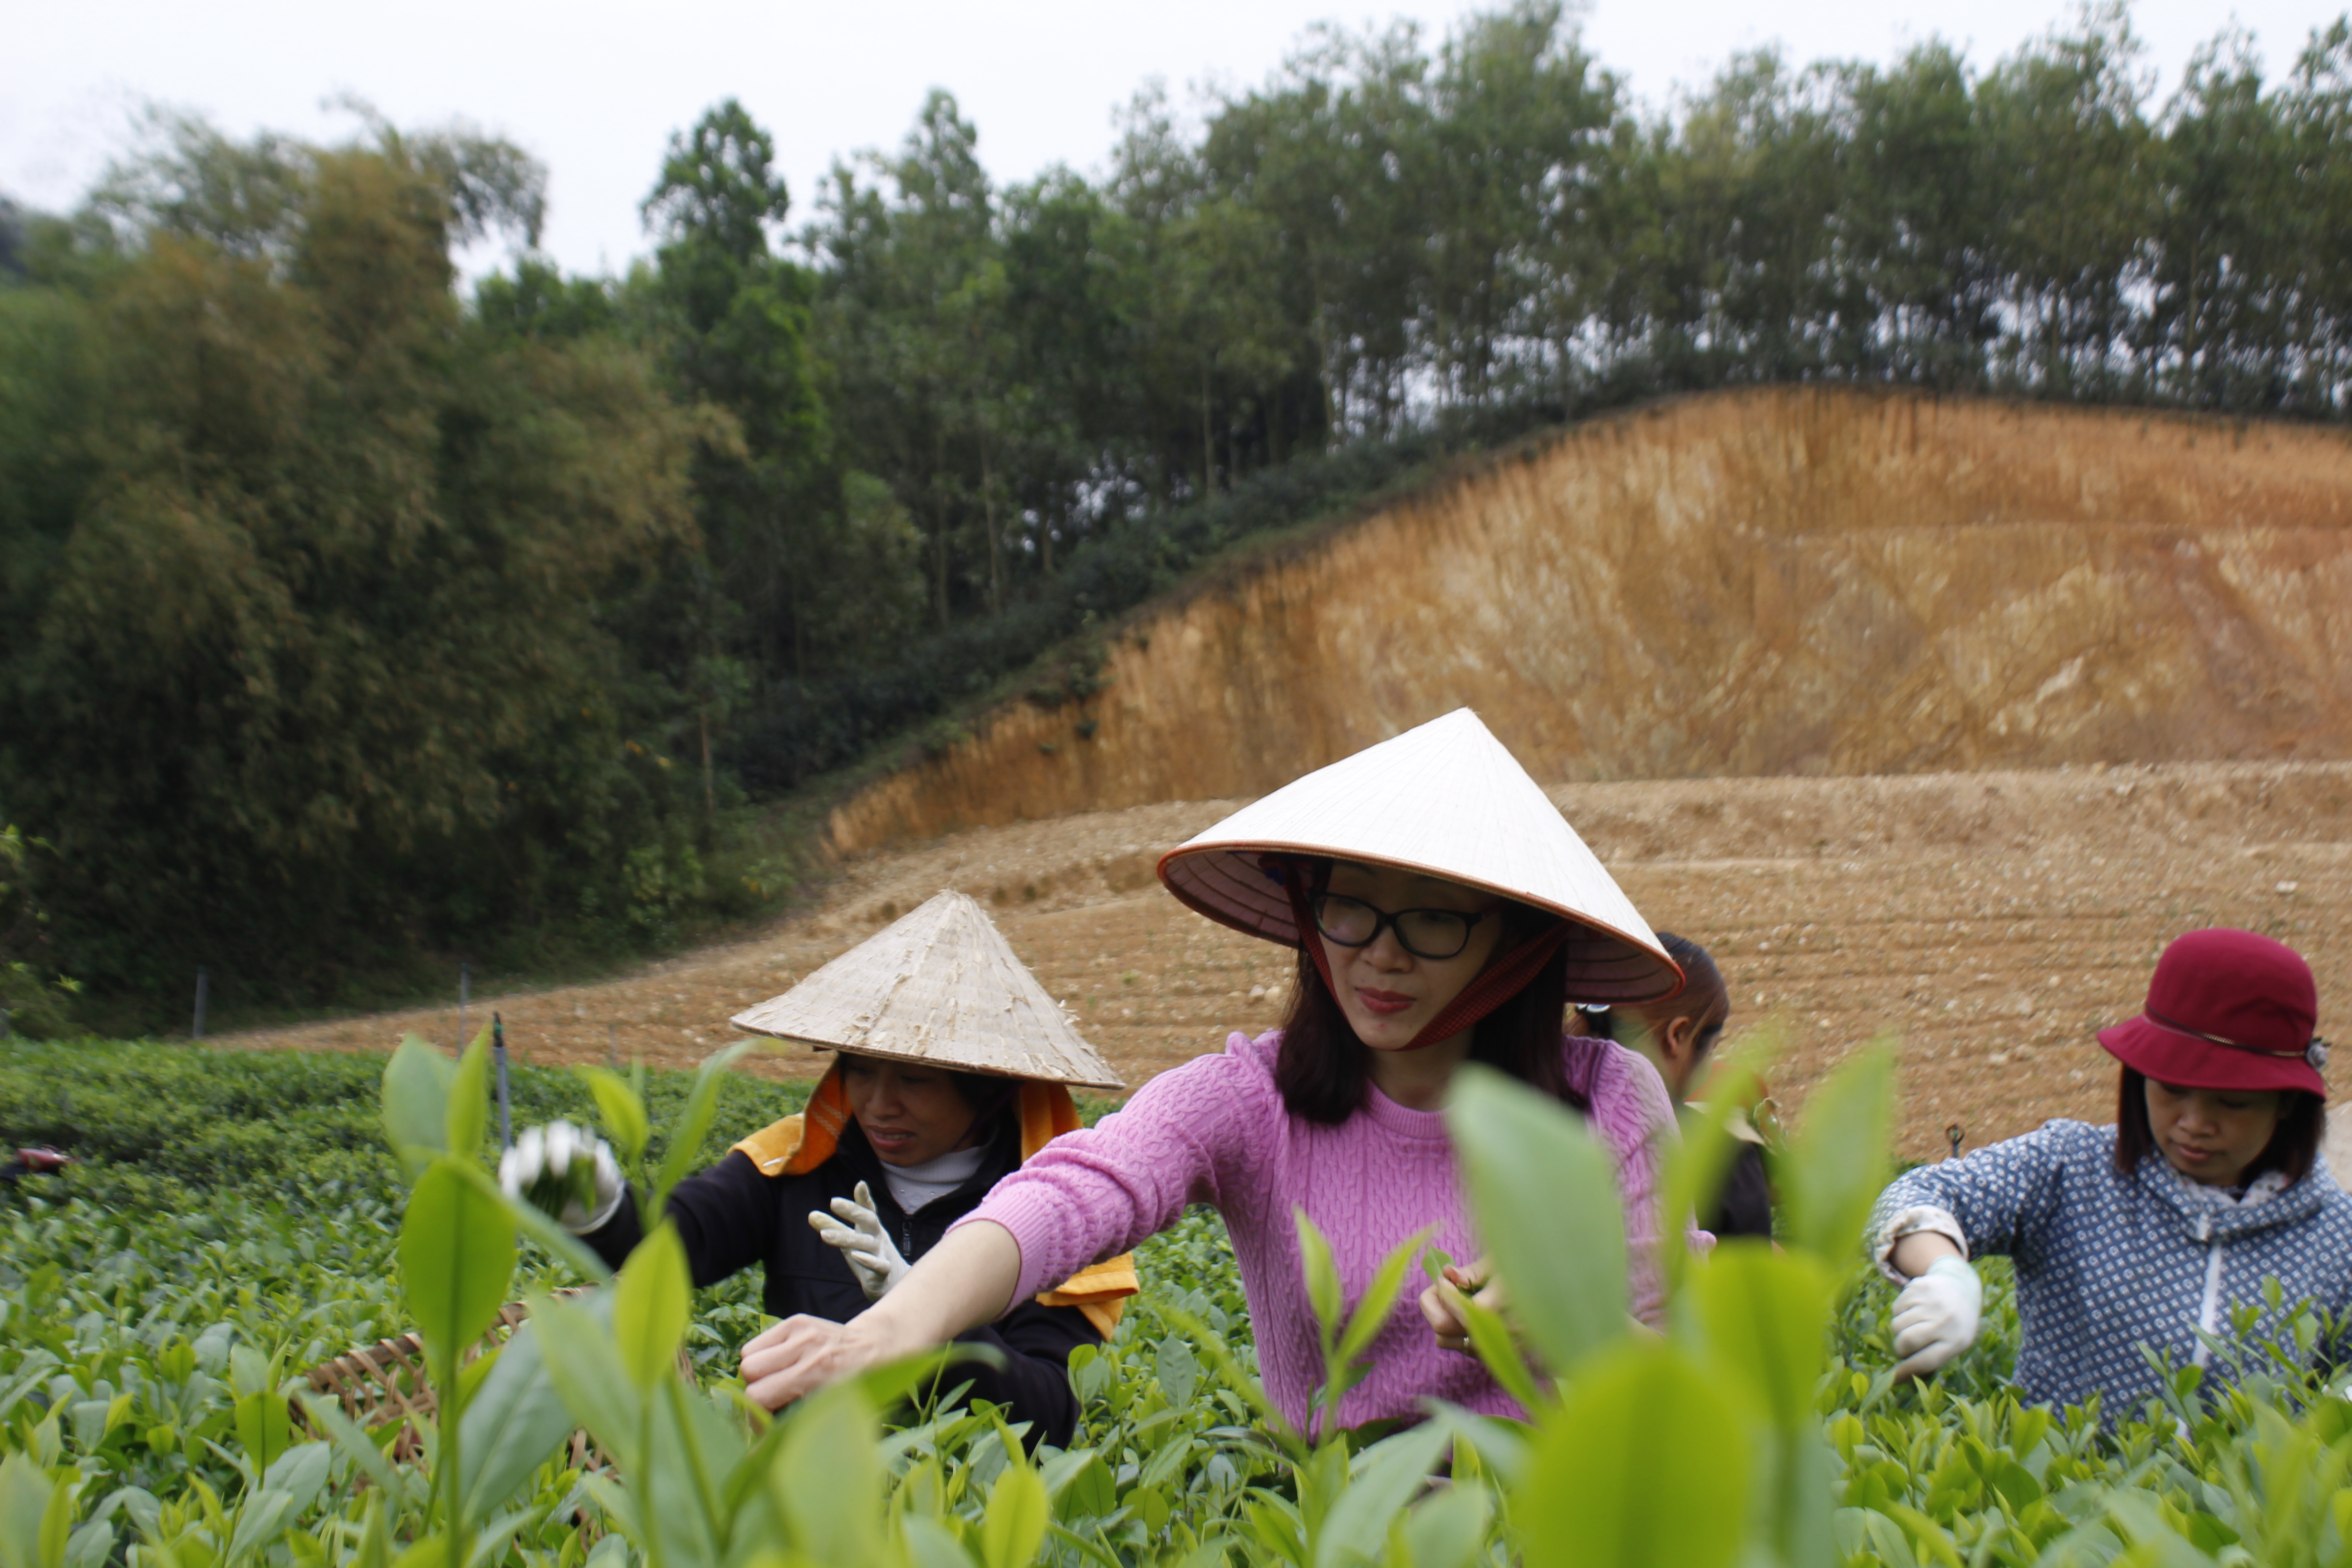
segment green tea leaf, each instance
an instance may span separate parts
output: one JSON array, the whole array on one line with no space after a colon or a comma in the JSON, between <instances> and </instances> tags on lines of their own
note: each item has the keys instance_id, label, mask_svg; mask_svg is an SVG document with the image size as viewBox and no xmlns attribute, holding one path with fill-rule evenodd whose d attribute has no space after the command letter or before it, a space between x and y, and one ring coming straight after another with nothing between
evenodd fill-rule
<instances>
[{"instance_id":1,"label":"green tea leaf","mask_svg":"<svg viewBox=\"0 0 2352 1568\"><path fill-rule=\"evenodd\" d=\"M1386 1325L1412 1258L1437 1228L1433 1225L1416 1233L1390 1252L1353 1309L1336 1352L1336 1359L1343 1367L1351 1365Z\"/></svg>"},{"instance_id":2,"label":"green tea leaf","mask_svg":"<svg viewBox=\"0 0 2352 1568\"><path fill-rule=\"evenodd\" d=\"M397 1506L404 1500L405 1488L399 1472L393 1467L380 1447L342 1411L339 1404L304 1390L298 1394L307 1418L316 1430L322 1431L354 1467Z\"/></svg>"},{"instance_id":3,"label":"green tea leaf","mask_svg":"<svg viewBox=\"0 0 2352 1568\"><path fill-rule=\"evenodd\" d=\"M415 1542L393 1560L392 1568L446 1568L454 1556L451 1540L444 1533L436 1533Z\"/></svg>"},{"instance_id":4,"label":"green tea leaf","mask_svg":"<svg viewBox=\"0 0 2352 1568\"><path fill-rule=\"evenodd\" d=\"M640 1170L650 1134L648 1119L641 1095L618 1075L604 1068L587 1067L577 1069L595 1098L604 1129L617 1147L625 1165L631 1171Z\"/></svg>"},{"instance_id":5,"label":"green tea leaf","mask_svg":"<svg viewBox=\"0 0 2352 1568\"><path fill-rule=\"evenodd\" d=\"M1479 1228L1505 1291L1508 1310L1555 1375L1622 1336L1630 1328L1624 1222L1611 1157L1577 1118L1561 1105L1496 1070L1473 1064L1462 1068L1445 1117L1466 1174Z\"/></svg>"},{"instance_id":6,"label":"green tea leaf","mask_svg":"<svg viewBox=\"0 0 2352 1568\"><path fill-rule=\"evenodd\" d=\"M1882 1040L1861 1051L1829 1075L1810 1095L1801 1130L1777 1169L1783 1212L1783 1242L1791 1248L1803 1248L1843 1269L1855 1255L1869 1212L1888 1178L1895 1058L1890 1043Z\"/></svg>"},{"instance_id":7,"label":"green tea leaf","mask_svg":"<svg viewBox=\"0 0 2352 1568\"><path fill-rule=\"evenodd\" d=\"M615 1292L604 1289L575 1300L532 1297L530 1322L551 1379L572 1416L626 1474L639 1466L645 1399L624 1365L609 1328Z\"/></svg>"},{"instance_id":8,"label":"green tea leaf","mask_svg":"<svg viewBox=\"0 0 2352 1568\"><path fill-rule=\"evenodd\" d=\"M308 1510L324 1488L331 1475L333 1457L331 1445L320 1440L295 1444L275 1458L261 1476L261 1486L284 1491L292 1499L297 1514Z\"/></svg>"},{"instance_id":9,"label":"green tea leaf","mask_svg":"<svg viewBox=\"0 0 2352 1568\"><path fill-rule=\"evenodd\" d=\"M255 1489L243 1499L236 1511L235 1530L227 1549L228 1561L248 1560L257 1553L257 1549L275 1540L286 1527L295 1501L290 1495L281 1490L266 1487Z\"/></svg>"},{"instance_id":10,"label":"green tea leaf","mask_svg":"<svg viewBox=\"0 0 2352 1568\"><path fill-rule=\"evenodd\" d=\"M1035 1472L1024 1465L1016 1464L1008 1468L997 1481L990 1496L981 1532L982 1559L985 1568L1024 1568L1032 1562L1044 1539L1050 1516L1050 1501L1045 1487Z\"/></svg>"},{"instance_id":11,"label":"green tea leaf","mask_svg":"<svg viewBox=\"0 0 2352 1568\"><path fill-rule=\"evenodd\" d=\"M1777 1053L1778 1039L1759 1028L1741 1038L1741 1061L1719 1065L1709 1082L1710 1102L1682 1119L1680 1139L1666 1150L1659 1175L1660 1211L1671 1231L1714 1210L1740 1145L1730 1130L1743 1113L1741 1109L1760 1092L1759 1073ZM1669 1293L1678 1287L1692 1253L1686 1247L1670 1246L1660 1248L1660 1269Z\"/></svg>"},{"instance_id":12,"label":"green tea leaf","mask_svg":"<svg viewBox=\"0 0 2352 1568\"><path fill-rule=\"evenodd\" d=\"M286 1399L273 1391L264 1390L238 1398L235 1409L235 1419L240 1443L258 1476L292 1445L292 1428Z\"/></svg>"},{"instance_id":13,"label":"green tea leaf","mask_svg":"<svg viewBox=\"0 0 2352 1568\"><path fill-rule=\"evenodd\" d=\"M1506 1490L1518 1487L1531 1459L1530 1428L1522 1423L1473 1414L1453 1406L1440 1406L1431 1412L1430 1424L1448 1429L1454 1439L1453 1470L1458 1483L1493 1477Z\"/></svg>"},{"instance_id":14,"label":"green tea leaf","mask_svg":"<svg viewBox=\"0 0 2352 1568\"><path fill-rule=\"evenodd\" d=\"M674 1374L648 1394L654 1417L651 1446L639 1457L639 1470L629 1482L657 1504L649 1511L659 1535L658 1558L667 1563L720 1563L730 1520L737 1511L723 1501L724 1480L749 1447L740 1420ZM768 1512L765 1498L759 1499L754 1518Z\"/></svg>"},{"instance_id":15,"label":"green tea leaf","mask_svg":"<svg viewBox=\"0 0 2352 1568\"><path fill-rule=\"evenodd\" d=\"M1424 1425L1388 1437L1367 1449L1356 1472L1339 1490L1313 1532L1313 1568L1342 1568L1356 1562L1376 1559L1400 1513L1422 1492L1451 1437L1444 1429Z\"/></svg>"},{"instance_id":16,"label":"green tea leaf","mask_svg":"<svg viewBox=\"0 0 2352 1568\"><path fill-rule=\"evenodd\" d=\"M1457 1480L1453 1487L1418 1502L1406 1516L1402 1532L1412 1568L1468 1568L1483 1552L1494 1513L1494 1493L1486 1486Z\"/></svg>"},{"instance_id":17,"label":"green tea leaf","mask_svg":"<svg viewBox=\"0 0 2352 1568\"><path fill-rule=\"evenodd\" d=\"M26 1454L19 1451L0 1460L0 1568L61 1568L72 1519L72 1487L68 1480L51 1479Z\"/></svg>"},{"instance_id":18,"label":"green tea leaf","mask_svg":"<svg viewBox=\"0 0 2352 1568\"><path fill-rule=\"evenodd\" d=\"M726 1070L741 1058L758 1047L756 1040L741 1040L709 1056L699 1065L686 1103L670 1130L669 1139L654 1186L651 1211L658 1214L668 1191L693 1171L716 1113L718 1098L724 1086Z\"/></svg>"},{"instance_id":19,"label":"green tea leaf","mask_svg":"<svg viewBox=\"0 0 2352 1568\"><path fill-rule=\"evenodd\" d=\"M962 1539L936 1517L909 1510L898 1518L897 1527L904 1552L876 1560L878 1568L972 1568L973 1561ZM755 1560L753 1568L831 1568L806 1557L795 1557L784 1563L773 1558ZM1099 1546L1071 1537L1087 1555L1102 1568L1123 1568L1115 1557L1104 1562Z\"/></svg>"},{"instance_id":20,"label":"green tea leaf","mask_svg":"<svg viewBox=\"0 0 2352 1568\"><path fill-rule=\"evenodd\" d=\"M398 1252L404 1301L429 1350L446 1369L454 1370L458 1355L488 1330L506 1299L516 1259L515 1232L509 1211L446 1156L436 1159L415 1185L403 1220Z\"/></svg>"},{"instance_id":21,"label":"green tea leaf","mask_svg":"<svg viewBox=\"0 0 2352 1568\"><path fill-rule=\"evenodd\" d=\"M1188 1340L1178 1335L1170 1335L1160 1340L1155 1350L1153 1370L1172 1408L1182 1408L1191 1405L1198 1381L1201 1365Z\"/></svg>"},{"instance_id":22,"label":"green tea leaf","mask_svg":"<svg viewBox=\"0 0 2352 1568\"><path fill-rule=\"evenodd\" d=\"M1542 1427L1529 1475L1512 1505L1528 1563L1572 1563L1611 1568L1727 1568L1738 1556L1748 1523L1754 1460L1751 1430L1731 1401L1675 1348L1643 1338L1621 1345L1581 1369L1561 1411ZM1656 1457L1670 1454L1675 1463L1662 1466Z\"/></svg>"},{"instance_id":23,"label":"green tea leaf","mask_svg":"<svg viewBox=\"0 0 2352 1568\"><path fill-rule=\"evenodd\" d=\"M1328 1243L1303 1208L1294 1210L1294 1222L1298 1239L1305 1282L1327 1355L1335 1345L1344 1305L1343 1290Z\"/></svg>"},{"instance_id":24,"label":"green tea leaf","mask_svg":"<svg viewBox=\"0 0 2352 1568\"><path fill-rule=\"evenodd\" d=\"M1928 1514L1905 1505L1890 1503L1885 1513L1905 1530L1908 1542L1921 1557L1948 1568L1963 1568L1964 1563L1951 1532ZM2158 1562L2166 1568L2184 1568L2177 1559L2144 1558L2132 1563L2132 1568L2154 1568ZM2208 1568L2210 1560L2190 1551L2187 1568ZM2126 1508L2135 1508L2141 1500L2112 1493L2111 1502L2119 1496Z\"/></svg>"},{"instance_id":25,"label":"green tea leaf","mask_svg":"<svg viewBox=\"0 0 2352 1568\"><path fill-rule=\"evenodd\" d=\"M1541 1387L1504 1318L1472 1297L1465 1297L1461 1310L1473 1351L1504 1391L1531 1415L1545 1403Z\"/></svg>"},{"instance_id":26,"label":"green tea leaf","mask_svg":"<svg viewBox=\"0 0 2352 1568\"><path fill-rule=\"evenodd\" d=\"M446 1152L457 1158L469 1162L478 1160L488 1118L490 1089L489 1033L486 1028L462 1055L447 1089Z\"/></svg>"},{"instance_id":27,"label":"green tea leaf","mask_svg":"<svg viewBox=\"0 0 2352 1568\"><path fill-rule=\"evenodd\" d=\"M1304 1438L1269 1401L1260 1382L1205 1321L1179 1305L1162 1301L1156 1306L1160 1316L1193 1342L1224 1389L1240 1398L1260 1423L1294 1454L1304 1454Z\"/></svg>"},{"instance_id":28,"label":"green tea leaf","mask_svg":"<svg viewBox=\"0 0 2352 1568\"><path fill-rule=\"evenodd\" d=\"M813 1563L830 1564L873 1563L883 1557L884 1472L875 1448L879 1425L862 1391L852 1382L835 1384L799 1403L779 1419L791 1424L767 1474L771 1502L784 1521L793 1547Z\"/></svg>"},{"instance_id":29,"label":"green tea leaf","mask_svg":"<svg viewBox=\"0 0 2352 1568\"><path fill-rule=\"evenodd\" d=\"M382 1108L385 1136L411 1182L421 1175L434 1155L446 1152L448 1096L456 1068L439 1050L415 1035L406 1036L384 1068L382 1083Z\"/></svg>"},{"instance_id":30,"label":"green tea leaf","mask_svg":"<svg viewBox=\"0 0 2352 1568\"><path fill-rule=\"evenodd\" d=\"M391 1544L385 1524L385 1498L378 1497L368 1500L366 1521L362 1533L358 1551L347 1568L388 1568L391 1561Z\"/></svg>"},{"instance_id":31,"label":"green tea leaf","mask_svg":"<svg viewBox=\"0 0 2352 1568\"><path fill-rule=\"evenodd\" d=\"M985 1342L954 1342L861 1372L852 1380L861 1388L869 1405L876 1410L888 1409L906 1400L930 1400L953 1390L962 1381L953 1369L963 1363L978 1363L999 1371L1005 1365L1004 1352Z\"/></svg>"},{"instance_id":32,"label":"green tea leaf","mask_svg":"<svg viewBox=\"0 0 2352 1568\"><path fill-rule=\"evenodd\" d=\"M671 1373L690 1315L689 1272L684 1248L674 1224L665 1221L632 1252L614 1286L614 1339L629 1376L640 1390L651 1390Z\"/></svg>"},{"instance_id":33,"label":"green tea leaf","mask_svg":"<svg viewBox=\"0 0 2352 1568\"><path fill-rule=\"evenodd\" d=\"M559 1449L575 1424L547 1367L536 1319L524 1321L506 1342L487 1378L467 1404L460 1426L459 1461L466 1517L487 1519L534 1475L538 1466Z\"/></svg>"},{"instance_id":34,"label":"green tea leaf","mask_svg":"<svg viewBox=\"0 0 2352 1568\"><path fill-rule=\"evenodd\" d=\"M1820 1261L1805 1254L1777 1251L1761 1240L1743 1239L1720 1244L1710 1257L1695 1263L1687 1279L1704 1331L1708 1363L1724 1384L1740 1385L1755 1397L1759 1415L1786 1433L1813 1427L1815 1389L1825 1356L1827 1327L1838 1281Z\"/></svg>"}]
</instances>

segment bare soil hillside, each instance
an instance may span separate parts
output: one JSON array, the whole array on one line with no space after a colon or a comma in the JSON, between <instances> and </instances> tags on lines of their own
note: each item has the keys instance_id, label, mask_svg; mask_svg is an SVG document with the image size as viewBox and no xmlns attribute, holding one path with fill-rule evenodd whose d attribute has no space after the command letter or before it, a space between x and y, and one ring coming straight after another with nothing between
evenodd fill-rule
<instances>
[{"instance_id":1,"label":"bare soil hillside","mask_svg":"<svg viewBox=\"0 0 2352 1568\"><path fill-rule=\"evenodd\" d=\"M1136 617L1106 649L1106 686L1082 700L1013 700L937 757L874 784L832 817L835 845L850 852L975 827L1163 801L1252 795L1459 705L1470 704L1538 778L1567 780L1889 773L2194 760L2352 758L2352 442L2338 429L1836 390L1773 389L1707 395L1585 423L1287 548L1244 562Z\"/></svg>"},{"instance_id":2,"label":"bare soil hillside","mask_svg":"<svg viewBox=\"0 0 2352 1568\"><path fill-rule=\"evenodd\" d=\"M2137 1007L2156 953L2168 937L2199 923L2233 923L2274 932L2312 957L2321 987L2324 1030L2352 1006L2352 763L2248 763L1828 778L1751 778L1563 784L1552 794L1654 924L1700 939L1723 961L1741 1023L1776 1019L1786 1038L1771 1079L1784 1103L1796 1104L1826 1067L1877 1031L1897 1031L1905 1050L1903 1149L1916 1156L1940 1150L1944 1126L1960 1122L1971 1145L2028 1129L2053 1114L2106 1117L2114 1075L2091 1032ZM1290 978L1289 954L1191 915L1156 886L1157 855L1234 808L1230 801L1158 805L982 829L856 859L817 910L753 942L698 953L622 981L478 1002L478 1020L498 1006L525 1061L603 1061L608 1050L684 1066L735 1037L726 1021L946 886L990 906L1013 944L1132 1084L1276 1019ZM457 1021L447 1009L241 1037L237 1045L382 1049L409 1029L450 1041ZM814 1061L800 1053L771 1060L763 1071L809 1071Z\"/></svg>"}]
</instances>

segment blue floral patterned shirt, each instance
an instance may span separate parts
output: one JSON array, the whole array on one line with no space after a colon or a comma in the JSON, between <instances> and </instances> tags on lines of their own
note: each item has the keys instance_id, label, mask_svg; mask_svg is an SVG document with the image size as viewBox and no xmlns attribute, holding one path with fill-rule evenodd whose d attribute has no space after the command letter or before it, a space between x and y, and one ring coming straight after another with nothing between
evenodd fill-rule
<instances>
[{"instance_id":1,"label":"blue floral patterned shirt","mask_svg":"<svg viewBox=\"0 0 2352 1568\"><path fill-rule=\"evenodd\" d=\"M1896 1238L1923 1229L1949 1235L1972 1257L2006 1254L2014 1262L2022 1341L2015 1375L2027 1398L2063 1406L2100 1395L2108 1415L2137 1408L2159 1384L2140 1347L2148 1346L2176 1367L2210 1363L2208 1378L2229 1377L2228 1357L2210 1357L2199 1327L2226 1342L2236 1339L2235 1310L2260 1307L2251 1342L2280 1337L2282 1317L2307 1300L2352 1330L2352 1201L2318 1160L2306 1178L2289 1186L2274 1174L2255 1181L2242 1196L2191 1182L2153 1152L2126 1178L2113 1169L2116 1128L2055 1119L2032 1133L1906 1173L1885 1189L1870 1226L1882 1270ZM2346 1362L2347 1334L2317 1345L2315 1355L2333 1366ZM2264 1280L2275 1278L2282 1289L2283 1315L2266 1308Z\"/></svg>"}]
</instances>

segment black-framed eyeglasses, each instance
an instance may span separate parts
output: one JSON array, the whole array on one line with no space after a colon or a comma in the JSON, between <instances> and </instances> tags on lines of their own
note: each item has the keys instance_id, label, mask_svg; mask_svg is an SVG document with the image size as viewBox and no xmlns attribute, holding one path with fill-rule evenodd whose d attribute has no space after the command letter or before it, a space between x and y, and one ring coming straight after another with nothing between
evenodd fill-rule
<instances>
[{"instance_id":1,"label":"black-framed eyeglasses","mask_svg":"<svg viewBox=\"0 0 2352 1568\"><path fill-rule=\"evenodd\" d=\"M1349 948L1361 948L1374 942L1383 928L1392 929L1405 952L1428 960L1444 960L1459 955L1467 945L1473 928L1485 918L1485 913L1431 908L1387 912L1360 900L1331 893L1315 894L1308 902L1319 932L1329 941Z\"/></svg>"}]
</instances>

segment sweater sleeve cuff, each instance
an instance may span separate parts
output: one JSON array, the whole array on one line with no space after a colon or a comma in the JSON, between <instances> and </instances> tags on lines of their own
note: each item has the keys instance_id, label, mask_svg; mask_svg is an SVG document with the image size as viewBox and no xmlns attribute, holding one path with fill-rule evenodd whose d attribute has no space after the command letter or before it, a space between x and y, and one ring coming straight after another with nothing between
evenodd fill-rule
<instances>
[{"instance_id":1,"label":"sweater sleeve cuff","mask_svg":"<svg viewBox=\"0 0 2352 1568\"><path fill-rule=\"evenodd\" d=\"M1969 1246L1959 1222L1949 1211L1932 1205L1916 1205L1895 1212L1881 1227L1874 1248L1874 1258L1881 1273L1896 1285L1907 1284L1909 1278L1895 1270L1891 1258L1896 1247L1906 1237L1927 1232L1945 1237L1959 1248L1964 1260L1970 1256Z\"/></svg>"},{"instance_id":2,"label":"sweater sleeve cuff","mask_svg":"<svg viewBox=\"0 0 2352 1568\"><path fill-rule=\"evenodd\" d=\"M1052 1192L1034 1189L1030 1183L1003 1184L978 1207L949 1227L947 1235L979 1221L991 1221L1010 1233L1021 1256L1020 1268L1007 1310L1059 1284L1071 1269L1051 1279L1045 1277L1052 1272L1051 1240L1057 1205Z\"/></svg>"}]
</instances>

